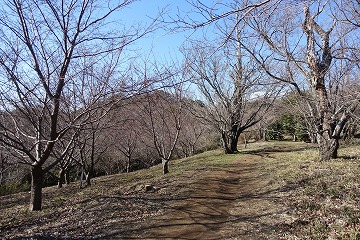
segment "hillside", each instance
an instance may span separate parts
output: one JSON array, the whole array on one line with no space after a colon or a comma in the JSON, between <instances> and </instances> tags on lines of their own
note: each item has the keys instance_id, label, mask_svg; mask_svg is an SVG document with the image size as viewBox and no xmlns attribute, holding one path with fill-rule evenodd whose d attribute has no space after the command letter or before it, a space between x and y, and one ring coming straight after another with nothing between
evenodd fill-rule
<instances>
[{"instance_id":1,"label":"hillside","mask_svg":"<svg viewBox=\"0 0 360 240\"><path fill-rule=\"evenodd\" d=\"M171 162L169 175L162 175L160 166L127 174L120 174L94 179L94 184L90 187L80 190L77 182L60 190L53 187L44 189L44 207L42 212L28 212L27 207L29 193L22 193L1 197L0 226L0 239L7 239L329 239L360 239L360 195L359 182L360 164L359 160L360 150L358 146L341 149L339 160L327 162L317 162L317 152L305 143L281 142L253 143L236 155L225 155L218 150ZM152 185L150 189L146 192L146 185Z\"/></svg>"}]
</instances>

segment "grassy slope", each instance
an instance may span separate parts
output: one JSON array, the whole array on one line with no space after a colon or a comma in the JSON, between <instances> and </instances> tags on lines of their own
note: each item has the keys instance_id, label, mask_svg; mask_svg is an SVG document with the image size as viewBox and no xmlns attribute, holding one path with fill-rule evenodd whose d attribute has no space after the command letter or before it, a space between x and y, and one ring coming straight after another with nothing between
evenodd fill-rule
<instances>
[{"instance_id":1,"label":"grassy slope","mask_svg":"<svg viewBox=\"0 0 360 240\"><path fill-rule=\"evenodd\" d=\"M271 164L276 167L275 176L278 181L283 182L284 188L291 192L290 197L283 202L290 206L293 214L297 220L290 225L283 225L288 231L304 239L320 239L360 239L360 146L355 146L341 149L339 154L340 158L338 159L326 162L318 162L317 150L307 150L296 152L277 154L275 158L270 160Z\"/></svg>"},{"instance_id":2,"label":"grassy slope","mask_svg":"<svg viewBox=\"0 0 360 240\"><path fill-rule=\"evenodd\" d=\"M186 186L200 177L202 171L209 171L215 168L228 166L237 157L233 155L224 155L220 150L207 152L187 159L178 160L170 163L170 173L166 175L161 174L162 170L160 165L127 174L120 174L93 179L93 186L79 190L79 183L74 183L61 189L54 187L43 188L43 210L39 212L28 212L29 192L25 192L6 196L0 197L0 238L26 237L30 236L35 239L42 239L46 237L82 237L96 235L102 235L98 230L104 227L104 219L121 223L117 228L124 229L125 233L131 224L136 224L161 213L163 209L162 202L179 196L183 196L187 190ZM144 198L144 187L148 184L162 187L159 191L147 193Z\"/></svg>"},{"instance_id":3,"label":"grassy slope","mask_svg":"<svg viewBox=\"0 0 360 240\"><path fill-rule=\"evenodd\" d=\"M44 189L44 211L33 213L28 212L27 205L29 193L20 193L0 198L0 238L8 238L29 236L40 239L44 236L50 236L54 238L67 237L104 236L103 229L121 229L120 234L131 231L133 226L143 223L154 216L159 216L167 209L163 203L186 196L191 190L191 185L202 177L202 173L216 169L223 169L230 168L240 158L246 158L250 155L260 156L260 168L273 184L279 186L278 196L283 196L280 203L292 209L289 213L293 216L291 221L279 223L277 227L285 239L297 238L304 239L360 239L360 194L359 183L360 163L359 159L360 151L359 146L346 148L340 151L340 159L328 162L317 162L316 150L303 148L307 145L288 142L251 144L249 148L236 155L224 155L219 151L211 151L189 158L170 162L170 173L164 176L160 174L162 169L158 166L128 174L121 174L94 179L94 185L84 189L79 189L76 183L59 190L53 187ZM144 194L144 187L147 183L161 188L157 191Z\"/></svg>"}]
</instances>

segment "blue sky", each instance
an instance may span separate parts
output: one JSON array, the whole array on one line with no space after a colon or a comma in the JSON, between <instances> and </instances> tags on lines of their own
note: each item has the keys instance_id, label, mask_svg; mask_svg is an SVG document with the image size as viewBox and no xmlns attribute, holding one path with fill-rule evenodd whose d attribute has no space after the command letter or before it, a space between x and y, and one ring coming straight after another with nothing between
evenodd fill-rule
<instances>
[{"instance_id":1,"label":"blue sky","mask_svg":"<svg viewBox=\"0 0 360 240\"><path fill-rule=\"evenodd\" d=\"M201 30L194 33L193 31L189 30L171 34L161 29L145 38L141 39L130 47L138 49L144 54L148 54L151 50L155 57L160 58L164 58L168 60L171 58L181 58L181 54L179 52L179 47L185 42L187 37L193 37L201 35ZM169 20L169 15L175 18L178 11L183 15L190 11L194 8L184 0L144 0L133 3L121 11L122 14L121 19L130 25L130 24L142 22L145 23L151 21L150 17L156 16L159 11L165 7L169 12L163 16L165 19ZM214 2L211 0L203 1L203 2L210 5Z\"/></svg>"}]
</instances>

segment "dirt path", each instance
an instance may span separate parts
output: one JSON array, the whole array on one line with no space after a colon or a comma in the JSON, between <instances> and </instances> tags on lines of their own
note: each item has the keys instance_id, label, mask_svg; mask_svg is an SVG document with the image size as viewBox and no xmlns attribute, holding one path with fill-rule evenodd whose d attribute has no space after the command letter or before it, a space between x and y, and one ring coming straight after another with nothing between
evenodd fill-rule
<instances>
[{"instance_id":1,"label":"dirt path","mask_svg":"<svg viewBox=\"0 0 360 240\"><path fill-rule=\"evenodd\" d=\"M222 160L220 165L203 166L198 158L196 164L190 168L188 160L174 164L173 169L178 168L177 173L159 177L154 177L159 169L151 169L129 175L115 175L97 179L92 187L79 190L70 186L60 191L55 188L45 188L45 202L44 211L30 214L26 210L27 193L22 193L2 198L1 202L0 221L0 238L7 239L51 239L55 240L72 239L204 239L292 239L281 232L282 226L292 220L283 206L282 200L287 193L274 183L267 161L271 155L277 153L255 151L237 155L232 157L231 163ZM144 192L143 187L147 181L161 187L160 191ZM136 181L128 180L128 176L133 177L138 176ZM214 154L213 159L218 159Z\"/></svg>"},{"instance_id":2,"label":"dirt path","mask_svg":"<svg viewBox=\"0 0 360 240\"><path fill-rule=\"evenodd\" d=\"M359 229L359 204L358 177L359 167L358 158L351 162L347 157L335 162L319 163L311 160L317 156L315 151L301 151L308 146L295 144L267 146L259 145L237 155L224 155L219 151L212 151L189 158L172 162L170 174L160 175L161 165L128 174L120 174L94 179L92 187L79 189L75 183L60 190L54 187L44 188L44 210L39 212L29 212L27 208L28 192L0 197L0 239L31 239L72 240L111 239L181 239L186 240L207 239L284 239L288 240L303 239L357 239ZM153 191L143 191L146 183L159 187ZM351 154L358 156L358 148L354 147Z\"/></svg>"},{"instance_id":3,"label":"dirt path","mask_svg":"<svg viewBox=\"0 0 360 240\"><path fill-rule=\"evenodd\" d=\"M165 203L165 211L160 215L155 217L134 229L133 233L124 239L269 239L274 232L277 231L277 224L286 220L287 217L281 205L276 203L278 193L277 189L271 189L270 179L265 176L260 162L261 156L249 155L247 158L240 157L231 169L226 170L222 169L214 170L205 172L199 179L192 183L187 197L174 200ZM274 239L279 239L279 232L277 235Z\"/></svg>"}]
</instances>

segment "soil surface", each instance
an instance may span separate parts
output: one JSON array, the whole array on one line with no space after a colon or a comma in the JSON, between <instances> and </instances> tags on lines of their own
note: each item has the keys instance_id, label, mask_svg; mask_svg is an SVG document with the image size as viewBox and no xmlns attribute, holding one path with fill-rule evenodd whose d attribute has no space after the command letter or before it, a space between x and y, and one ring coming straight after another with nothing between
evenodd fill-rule
<instances>
[{"instance_id":1,"label":"soil surface","mask_svg":"<svg viewBox=\"0 0 360 240\"><path fill-rule=\"evenodd\" d=\"M74 186L68 186L61 190L54 188L44 189L44 210L38 213L31 213L26 210L26 205L28 198L28 193L22 193L0 198L1 205L0 222L0 239L188 239L292 239L283 232L283 226L294 222L283 202L287 192L273 180L266 161L274 152L250 152L246 154L238 154L230 165L208 168L204 167L191 171L182 172L173 177L169 175L152 182L155 187L149 191L144 191L144 182L139 180L125 184L116 179L120 176L112 176L96 179L92 187L80 190Z\"/></svg>"},{"instance_id":2,"label":"soil surface","mask_svg":"<svg viewBox=\"0 0 360 240\"><path fill-rule=\"evenodd\" d=\"M239 158L233 166L229 169L219 169L201 173L201 176L189 186L189 191L186 198L173 199L165 203L165 211L134 229L134 232L125 237L136 239L262 239L260 238L268 239L277 229L277 225L286 210L281 204L277 204L277 189L271 189L267 175L263 175L261 169L261 163L258 156L249 156L246 158Z\"/></svg>"}]
</instances>

